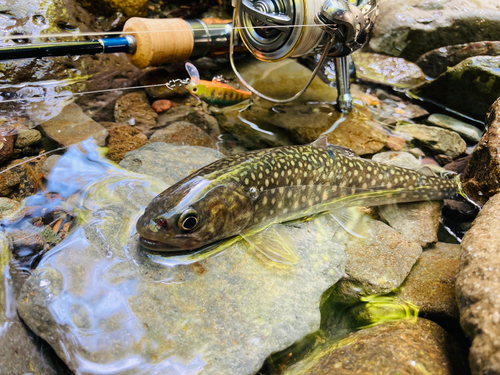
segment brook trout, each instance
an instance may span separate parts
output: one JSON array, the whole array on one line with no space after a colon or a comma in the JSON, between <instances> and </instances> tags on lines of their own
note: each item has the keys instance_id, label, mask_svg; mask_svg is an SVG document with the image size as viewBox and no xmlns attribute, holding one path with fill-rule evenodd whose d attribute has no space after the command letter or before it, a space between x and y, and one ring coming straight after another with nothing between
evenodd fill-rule
<instances>
[{"instance_id":1,"label":"brook trout","mask_svg":"<svg viewBox=\"0 0 500 375\"><path fill-rule=\"evenodd\" d=\"M328 144L325 136L310 145L292 146L253 151L225 158L204 167L170 187L154 198L138 221L137 228L142 246L155 251L173 251L192 250L238 234L271 259L291 263L294 256L285 239L279 238L279 234L266 232L271 224L293 220L328 211L348 231L352 229L352 206L372 206L393 203L444 199L461 192L460 178L447 179L423 175L415 171L359 158L349 149ZM251 241L260 232L267 235L266 241Z\"/></svg>"}]
</instances>

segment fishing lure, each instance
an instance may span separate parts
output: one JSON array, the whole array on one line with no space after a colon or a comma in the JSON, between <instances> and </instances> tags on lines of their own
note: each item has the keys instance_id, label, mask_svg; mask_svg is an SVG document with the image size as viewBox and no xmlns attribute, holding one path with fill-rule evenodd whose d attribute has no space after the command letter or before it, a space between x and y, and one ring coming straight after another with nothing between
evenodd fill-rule
<instances>
[{"instance_id":1,"label":"fishing lure","mask_svg":"<svg viewBox=\"0 0 500 375\"><path fill-rule=\"evenodd\" d=\"M190 77L190 81L187 86L188 91L197 98L211 105L224 106L231 106L251 98L252 93L248 91L237 89L227 84L220 82L220 79L216 79L212 81L201 80L199 73L195 66L190 63L186 63L186 69Z\"/></svg>"}]
</instances>

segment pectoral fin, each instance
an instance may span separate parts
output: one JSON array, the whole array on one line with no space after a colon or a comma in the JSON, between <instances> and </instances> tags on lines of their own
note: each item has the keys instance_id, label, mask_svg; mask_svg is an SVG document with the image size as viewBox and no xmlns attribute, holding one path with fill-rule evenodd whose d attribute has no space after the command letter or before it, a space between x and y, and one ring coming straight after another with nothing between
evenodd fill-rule
<instances>
[{"instance_id":1,"label":"pectoral fin","mask_svg":"<svg viewBox=\"0 0 500 375\"><path fill-rule=\"evenodd\" d=\"M299 259L295 244L292 239L288 236L280 225L272 225L263 230L258 232L241 234L241 237L246 240L249 245L269 259L275 262L289 265L297 263Z\"/></svg>"},{"instance_id":2,"label":"pectoral fin","mask_svg":"<svg viewBox=\"0 0 500 375\"><path fill-rule=\"evenodd\" d=\"M345 208L336 209L329 212L332 217L342 226L342 228L352 235L361 238L366 238L366 233L364 233L361 223L362 223L364 215L357 207L343 207Z\"/></svg>"}]
</instances>

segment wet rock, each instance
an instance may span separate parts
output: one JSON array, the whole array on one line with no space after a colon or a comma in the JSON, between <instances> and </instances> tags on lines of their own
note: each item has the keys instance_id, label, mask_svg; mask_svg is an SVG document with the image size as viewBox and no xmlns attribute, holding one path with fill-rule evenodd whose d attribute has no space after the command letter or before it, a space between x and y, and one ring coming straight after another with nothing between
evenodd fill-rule
<instances>
[{"instance_id":1,"label":"wet rock","mask_svg":"<svg viewBox=\"0 0 500 375\"><path fill-rule=\"evenodd\" d=\"M438 240L437 234L439 227L441 217L442 201L430 201L426 202L403 203L380 206L379 211L381 217L388 222L390 226L400 233L406 238L418 244L423 247Z\"/></svg>"},{"instance_id":2,"label":"wet rock","mask_svg":"<svg viewBox=\"0 0 500 375\"><path fill-rule=\"evenodd\" d=\"M153 101L152 108L156 113L160 113L164 112L168 110L172 107L172 102L169 100L164 100L158 100L154 102Z\"/></svg>"},{"instance_id":3,"label":"wet rock","mask_svg":"<svg viewBox=\"0 0 500 375\"><path fill-rule=\"evenodd\" d=\"M116 123L121 123L125 125L130 125L135 127L147 135L152 134L152 129L156 127L156 120L158 115L151 107L144 91L140 91L124 95L116 102L114 115Z\"/></svg>"},{"instance_id":4,"label":"wet rock","mask_svg":"<svg viewBox=\"0 0 500 375\"><path fill-rule=\"evenodd\" d=\"M130 126L120 126L109 129L109 133L108 146L109 150L106 156L111 160L117 162L121 161L127 152L140 148L148 142L147 137L142 132L135 128Z\"/></svg>"},{"instance_id":5,"label":"wet rock","mask_svg":"<svg viewBox=\"0 0 500 375\"><path fill-rule=\"evenodd\" d=\"M498 339L500 333L499 314L500 308L498 270L500 269L499 248L500 241L498 223L500 223L500 195L497 194L486 203L474 222L471 229L465 234L461 245L462 255L456 283L456 290L462 328L472 343L469 355L469 361L473 374L500 374L500 359L498 355L500 351L500 343Z\"/></svg>"},{"instance_id":6,"label":"wet rock","mask_svg":"<svg viewBox=\"0 0 500 375\"><path fill-rule=\"evenodd\" d=\"M411 87L425 82L425 75L417 65L401 58L394 57L371 53L365 53L359 52L352 55L353 60L356 66L356 77L362 80L379 84L387 85L402 89Z\"/></svg>"},{"instance_id":7,"label":"wet rock","mask_svg":"<svg viewBox=\"0 0 500 375\"><path fill-rule=\"evenodd\" d=\"M461 173L465 170L466 166L470 159L470 155L469 155L462 158L457 159L450 163L445 165L444 166L445 169L452 171L456 173Z\"/></svg>"},{"instance_id":8,"label":"wet rock","mask_svg":"<svg viewBox=\"0 0 500 375\"><path fill-rule=\"evenodd\" d=\"M387 323L355 332L331 347L327 347L283 372L284 375L295 375L302 374L315 375L340 374L351 375L358 374L416 374L426 373L440 375L469 374L468 366L461 350L456 340L437 324L425 319L419 318L416 323L406 320Z\"/></svg>"},{"instance_id":9,"label":"wet rock","mask_svg":"<svg viewBox=\"0 0 500 375\"><path fill-rule=\"evenodd\" d=\"M29 158L15 160L6 165L0 172L0 196L1 196L20 201L26 197L33 195L35 186L41 175L41 167L46 157L42 156L35 159Z\"/></svg>"},{"instance_id":10,"label":"wet rock","mask_svg":"<svg viewBox=\"0 0 500 375\"><path fill-rule=\"evenodd\" d=\"M182 146L168 144L161 142L153 142L126 154L124 158L119 164L120 167L125 168L134 172L148 175L160 178L170 185L178 181L203 166L225 156L219 152L212 149L202 147ZM170 161L168 164L158 158L158 155L164 155L165 159ZM188 159L189 163L185 163Z\"/></svg>"},{"instance_id":11,"label":"wet rock","mask_svg":"<svg viewBox=\"0 0 500 375\"><path fill-rule=\"evenodd\" d=\"M400 137L394 136L390 136L387 140L387 147L392 150L396 151L400 151L404 148L406 144L406 140Z\"/></svg>"},{"instance_id":12,"label":"wet rock","mask_svg":"<svg viewBox=\"0 0 500 375\"><path fill-rule=\"evenodd\" d=\"M408 60L413 61L426 52L441 47L470 42L494 40L500 40L500 15L495 3L478 3L473 0L459 0L432 2L425 0L403 0L396 3L389 1L381 1L380 6L380 13L375 24L369 44L370 48L375 52L402 57Z\"/></svg>"},{"instance_id":13,"label":"wet rock","mask_svg":"<svg viewBox=\"0 0 500 375\"><path fill-rule=\"evenodd\" d=\"M57 162L57 161L60 157L60 155L51 155L47 157L47 158L43 163L41 171L45 177L48 177L52 169Z\"/></svg>"},{"instance_id":14,"label":"wet rock","mask_svg":"<svg viewBox=\"0 0 500 375\"><path fill-rule=\"evenodd\" d=\"M375 154L372 158L374 161L396 166L409 169L418 170L421 166L420 162L416 157L411 154L407 152L400 152L391 151L387 152L382 152Z\"/></svg>"},{"instance_id":15,"label":"wet rock","mask_svg":"<svg viewBox=\"0 0 500 375\"><path fill-rule=\"evenodd\" d=\"M143 17L147 16L148 8L148 0L135 0L131 1L113 0L94 1L92 0L78 0L82 5L84 7L92 13L98 15L105 15L109 16L119 12L123 13L127 17Z\"/></svg>"},{"instance_id":16,"label":"wet rock","mask_svg":"<svg viewBox=\"0 0 500 375\"><path fill-rule=\"evenodd\" d=\"M159 115L156 127L154 128L163 128L176 122L183 121L188 122L197 126L212 137L216 137L220 135L219 123L216 118L203 112L203 111L197 109L189 106L177 106L160 115Z\"/></svg>"},{"instance_id":17,"label":"wet rock","mask_svg":"<svg viewBox=\"0 0 500 375\"><path fill-rule=\"evenodd\" d=\"M149 87L145 88L147 95L155 99L166 99L178 96L184 96L189 94L186 86L179 81L189 78L185 69L175 74L170 73L167 69L161 67L148 70L140 77L139 82L140 86L156 85L160 86ZM167 88L166 83L170 83Z\"/></svg>"},{"instance_id":18,"label":"wet rock","mask_svg":"<svg viewBox=\"0 0 500 375\"><path fill-rule=\"evenodd\" d=\"M490 109L486 117L485 126L487 130L471 155L468 163L464 171L462 179L464 191L475 201L483 204L492 196L500 192L500 183L499 185L500 174L500 100L497 100Z\"/></svg>"},{"instance_id":19,"label":"wet rock","mask_svg":"<svg viewBox=\"0 0 500 375\"><path fill-rule=\"evenodd\" d=\"M93 170L77 171L71 163L80 151L75 147L61 158L58 178L87 185L79 196L88 198L84 205L95 209L83 211L82 226L45 257L24 285L18 301L18 311L30 328L48 342L73 370L84 372L103 372L113 363L120 363L119 372L195 372L209 374L247 374L256 372L270 353L284 349L320 327L319 305L323 293L341 277L345 260L344 246L345 236L336 223L326 215L312 221L282 227L283 232L297 240L300 261L293 266L274 265L244 244L235 245L216 255L192 259L187 255L176 257L150 253L139 247L134 223L151 199L168 185L148 176L131 176L103 161L99 161L95 151L91 155ZM172 168L178 167L167 155L156 153L157 161ZM183 158L184 169L191 167L191 160ZM331 238L332 233L341 235L335 242ZM320 228L329 229L325 235L321 234ZM90 329L97 325L100 329Z\"/></svg>"},{"instance_id":20,"label":"wet rock","mask_svg":"<svg viewBox=\"0 0 500 375\"><path fill-rule=\"evenodd\" d=\"M67 146L78 143L91 137L94 138L99 146L104 146L109 132L89 117L83 113L81 107L76 104L72 103L66 106L58 115L45 122L40 124L40 128L46 136L64 146Z\"/></svg>"},{"instance_id":21,"label":"wet rock","mask_svg":"<svg viewBox=\"0 0 500 375\"><path fill-rule=\"evenodd\" d=\"M413 124L406 124L404 125L398 125L395 130L400 133L411 135L414 139L429 149L437 153L442 153L451 157L456 158L464 152L466 147L466 143L457 133L436 127Z\"/></svg>"},{"instance_id":22,"label":"wet rock","mask_svg":"<svg viewBox=\"0 0 500 375\"><path fill-rule=\"evenodd\" d=\"M42 136L41 137L41 133L38 130L34 129L31 129L27 130L18 132L17 137L15 143L15 147L20 148L26 147L36 143L40 141Z\"/></svg>"},{"instance_id":23,"label":"wet rock","mask_svg":"<svg viewBox=\"0 0 500 375\"><path fill-rule=\"evenodd\" d=\"M17 230L8 234L7 236L9 240L9 246L14 258L19 262L22 267L30 268L29 266L33 263L35 259L42 256L47 244L44 236L40 233L33 230Z\"/></svg>"},{"instance_id":24,"label":"wet rock","mask_svg":"<svg viewBox=\"0 0 500 375\"><path fill-rule=\"evenodd\" d=\"M14 200L2 197L0 199L0 221L5 219L11 222L15 221L23 217L23 213L20 209L21 207L20 203Z\"/></svg>"},{"instance_id":25,"label":"wet rock","mask_svg":"<svg viewBox=\"0 0 500 375\"><path fill-rule=\"evenodd\" d=\"M464 60L459 64L451 68L434 80L423 84L412 89L411 92L417 96L422 98L431 100L465 115L481 120L483 119L488 109L500 95L500 72L498 69L500 62L500 56L496 57L486 56L478 56Z\"/></svg>"},{"instance_id":26,"label":"wet rock","mask_svg":"<svg viewBox=\"0 0 500 375\"><path fill-rule=\"evenodd\" d=\"M475 143L479 142L482 136L483 132L475 126L471 125L456 119L452 117L440 114L433 114L426 120L429 124L444 128L455 132L461 136L465 140L470 142Z\"/></svg>"},{"instance_id":27,"label":"wet rock","mask_svg":"<svg viewBox=\"0 0 500 375\"><path fill-rule=\"evenodd\" d=\"M203 147L216 148L216 143L209 135L198 127L188 122L182 121L171 123L168 127L156 131L150 138L150 142L162 142L181 145L201 146Z\"/></svg>"},{"instance_id":28,"label":"wet rock","mask_svg":"<svg viewBox=\"0 0 500 375\"><path fill-rule=\"evenodd\" d=\"M430 51L424 54L417 59L416 63L424 72L428 76L434 78L447 71L448 68L456 65L462 61L470 57L486 55L493 56L500 55L500 42L496 41L482 41L471 43L446 46Z\"/></svg>"},{"instance_id":29,"label":"wet rock","mask_svg":"<svg viewBox=\"0 0 500 375\"><path fill-rule=\"evenodd\" d=\"M461 254L460 245L456 244L450 244L438 242L425 250L415 264L410 273L404 282L400 287L396 295L397 300L410 302L419 307L419 314L437 316L443 316L458 319L459 315L455 294L455 283Z\"/></svg>"},{"instance_id":30,"label":"wet rock","mask_svg":"<svg viewBox=\"0 0 500 375\"><path fill-rule=\"evenodd\" d=\"M355 301L361 297L376 294L386 294L401 285L422 252L421 246L407 239L387 225L377 220L371 220L364 226L366 231L365 238L351 237L346 249L347 259L344 277L334 286L334 293L338 300Z\"/></svg>"},{"instance_id":31,"label":"wet rock","mask_svg":"<svg viewBox=\"0 0 500 375\"><path fill-rule=\"evenodd\" d=\"M9 126L2 126L0 129L0 164L5 162L5 161L9 160L14 150L14 145L16 137L15 135L14 128Z\"/></svg>"},{"instance_id":32,"label":"wet rock","mask_svg":"<svg viewBox=\"0 0 500 375\"><path fill-rule=\"evenodd\" d=\"M132 64L125 54L102 54L93 56L84 55L77 57L53 57L4 61L0 65L0 83L11 85L22 84L22 86L3 90L3 94L16 95L8 97L40 97L29 101L15 104L15 111L27 112L32 120L37 124L45 121L58 114L71 98L70 92L83 92L131 86L141 71ZM74 34L64 40L81 40L79 33L99 31L99 27L90 14L72 0L54 0L48 4L35 0L9 3L8 16L1 19L0 26L6 35L15 34L32 35L58 33ZM86 113L96 120L101 120L107 116L109 103L114 103L120 94L115 91L77 96L76 101ZM0 41L0 46L14 46L18 42L12 41ZM30 84L35 81L51 81L50 85ZM23 43L35 43L37 39L23 39Z\"/></svg>"}]
</instances>

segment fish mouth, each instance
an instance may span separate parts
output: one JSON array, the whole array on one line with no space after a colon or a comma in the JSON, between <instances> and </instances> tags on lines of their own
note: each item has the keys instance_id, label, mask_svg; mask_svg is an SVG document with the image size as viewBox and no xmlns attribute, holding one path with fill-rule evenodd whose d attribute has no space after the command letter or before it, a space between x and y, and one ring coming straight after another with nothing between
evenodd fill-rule
<instances>
[{"instance_id":1,"label":"fish mouth","mask_svg":"<svg viewBox=\"0 0 500 375\"><path fill-rule=\"evenodd\" d=\"M141 246L150 250L157 251L167 251L178 252L182 250L171 245L158 241L148 239L140 235L139 240Z\"/></svg>"}]
</instances>

